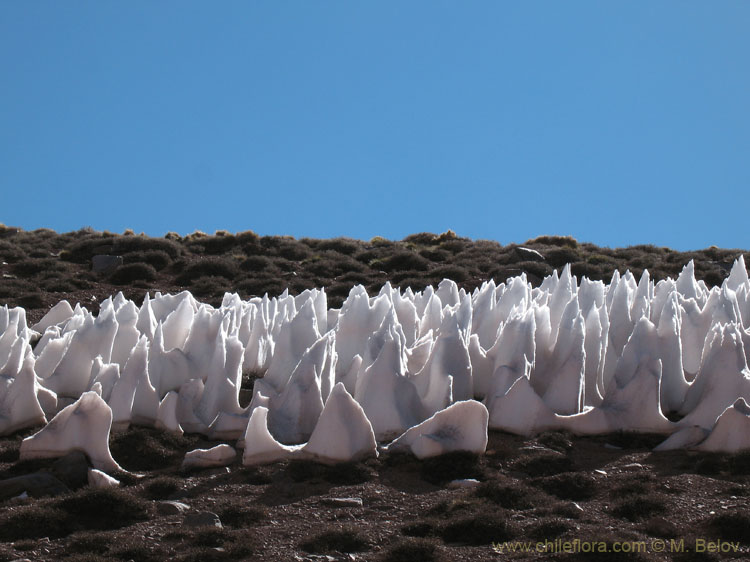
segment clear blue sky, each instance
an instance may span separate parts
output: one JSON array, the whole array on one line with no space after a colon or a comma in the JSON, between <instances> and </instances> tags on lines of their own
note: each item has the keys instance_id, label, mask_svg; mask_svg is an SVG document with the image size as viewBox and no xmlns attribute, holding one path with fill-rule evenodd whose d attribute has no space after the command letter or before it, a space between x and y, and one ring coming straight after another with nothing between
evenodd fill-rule
<instances>
[{"instance_id":1,"label":"clear blue sky","mask_svg":"<svg viewBox=\"0 0 750 562\"><path fill-rule=\"evenodd\" d=\"M0 3L0 222L29 229L47 227L63 232L86 226L120 232L128 228L154 235L223 229L310 237L401 238L413 232L454 230L463 236L517 243L541 234L562 234L612 247L647 242L687 250L712 245L750 248L750 1L643 1L339 2L47 1L5 0Z\"/></svg>"}]
</instances>

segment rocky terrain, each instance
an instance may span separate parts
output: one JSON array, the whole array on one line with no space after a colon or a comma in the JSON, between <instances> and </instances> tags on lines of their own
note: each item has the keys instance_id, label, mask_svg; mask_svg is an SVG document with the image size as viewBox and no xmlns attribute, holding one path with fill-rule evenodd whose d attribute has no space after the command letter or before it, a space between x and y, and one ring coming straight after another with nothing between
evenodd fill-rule
<instances>
[{"instance_id":1,"label":"rocky terrain","mask_svg":"<svg viewBox=\"0 0 750 562\"><path fill-rule=\"evenodd\" d=\"M582 438L551 431L529 439L492 431L486 455L455 453L423 461L396 452L360 463L329 466L296 459L261 467L242 467L239 461L229 467L185 472L179 467L186 451L218 444L192 434L179 437L138 426L111 436L111 453L124 469L120 488L94 489L86 486L87 459L74 454L62 460L18 461L20 443L33 429L0 438L0 560L409 560L711 560L750 559L750 452L727 455L681 451L655 453L650 450L664 437L624 433ZM147 292L189 290L203 301L218 304L226 290L247 297L325 286L331 308L339 306L355 283L376 291L386 282L418 290L449 277L469 291L492 277L497 283L524 272L533 284L569 262L575 275L608 280L615 270L648 271L655 280L676 276L687 262L694 259L696 276L710 286L719 285L742 250L711 248L687 253L651 246L609 249L559 236L543 236L517 245L468 240L452 233L412 235L400 241L336 239L325 240L261 237L252 232L178 235L161 238L83 230L62 235L49 230L28 231L0 226L0 304L25 307L30 325L63 298L95 311L102 300L118 291L139 302ZM253 376L247 375L242 388L250 389Z\"/></svg>"}]
</instances>

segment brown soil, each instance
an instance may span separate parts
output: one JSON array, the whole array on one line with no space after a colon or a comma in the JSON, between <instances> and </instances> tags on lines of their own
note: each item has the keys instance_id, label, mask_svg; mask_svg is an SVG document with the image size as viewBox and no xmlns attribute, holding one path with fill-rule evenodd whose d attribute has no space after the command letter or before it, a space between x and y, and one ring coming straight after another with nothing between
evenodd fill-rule
<instances>
[{"instance_id":1,"label":"brown soil","mask_svg":"<svg viewBox=\"0 0 750 562\"><path fill-rule=\"evenodd\" d=\"M112 453L122 466L141 476L122 475L122 493L95 498L85 487L62 497L7 501L0 504L0 561L17 559L86 561L105 560L383 560L417 562L421 560L750 560L750 453L731 455L650 452L660 437L625 434L579 439L557 431L528 439L492 431L486 455L452 454L423 462L404 454L383 455L362 463L328 467L300 460L247 469L238 462L227 468L181 473L178 465L187 450L212 445L196 435L175 439L154 430L135 428L111 438ZM646 266L655 278L677 275L688 259L695 259L697 275L711 285L720 283L741 251L712 248L686 253L648 246L612 250L561 237L541 237L521 245L541 252L545 261L532 261L515 247L445 235L418 234L401 241L299 240L281 237L258 237L251 233L171 237L168 248L158 239L83 231L65 234L0 227L0 304L24 305L32 324L63 297L95 310L102 299L119 291L138 300L148 291L177 291L188 287L215 304L226 289L244 296L324 286L330 289L330 306L337 306L357 282L375 290L387 280L417 289L451 276L469 291L490 276L499 281L525 270L533 283L567 261L575 263L574 273L607 280L615 269L639 272ZM50 461L18 462L18 448L29 431L0 439L0 479L48 468ZM192 528L183 525L184 515L159 515L158 503L169 498L189 504L191 512L207 510L220 515L224 529ZM102 253L124 255L126 263L151 263L154 271L92 273L91 256ZM492 547L510 541L536 548L549 540L549 552L498 552ZM482 484L474 489L451 489L450 480L475 477ZM360 498L362 506L331 506L333 498ZM207 260L219 276L190 266ZM716 547L731 550L722 554L709 551Z\"/></svg>"}]
</instances>

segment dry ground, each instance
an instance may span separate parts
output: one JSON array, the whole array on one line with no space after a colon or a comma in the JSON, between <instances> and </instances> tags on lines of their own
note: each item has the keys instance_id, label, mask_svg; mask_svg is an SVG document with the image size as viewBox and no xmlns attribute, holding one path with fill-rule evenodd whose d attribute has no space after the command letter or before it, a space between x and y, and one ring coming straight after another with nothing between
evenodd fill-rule
<instances>
[{"instance_id":1,"label":"dry ground","mask_svg":"<svg viewBox=\"0 0 750 562\"><path fill-rule=\"evenodd\" d=\"M181 473L178 466L187 450L213 445L197 436L175 437L149 429L133 428L110 439L114 457L132 474L123 474L120 490L75 489L62 496L0 502L0 562L4 560L271 560L383 560L417 562L424 560L750 560L750 454L712 455L685 452L651 453L660 437L625 434L580 439L563 433L548 433L529 439L492 431L486 456L455 454L421 462L408 455L385 455L362 463L328 467L301 460L245 469L238 462L227 468ZM224 291L238 291L243 297L326 286L331 306L339 306L353 284L362 283L375 292L386 280L418 290L449 276L469 291L491 276L498 282L524 271L533 283L570 261L576 274L608 280L615 269L639 274L647 267L655 279L677 275L688 259L696 259L696 274L710 286L720 283L741 251L713 248L685 253L650 246L610 249L555 236L541 237L516 246L424 233L399 241L315 240L222 233L160 239L85 230L61 235L45 229L29 232L0 225L0 304L23 305L33 323L63 297L96 310L100 301L119 290L137 300L147 292L189 289L208 302L218 303ZM18 448L27 431L0 439L0 479L47 469L52 461L18 462ZM190 506L188 513L211 511L220 517L224 528L187 527L183 515L161 515L163 500L178 500ZM109 272L92 272L91 259L98 254L123 256L123 265ZM450 480L475 477L481 484L473 489L451 489ZM548 540L549 552L520 552L522 542L534 548ZM357 498L361 505L334 505L337 498ZM724 553L709 552L713 546L731 550ZM607 554L579 550L608 548ZM521 249L537 249L541 259ZM559 552L567 544L579 552ZM517 553L507 551L518 540Z\"/></svg>"}]
</instances>

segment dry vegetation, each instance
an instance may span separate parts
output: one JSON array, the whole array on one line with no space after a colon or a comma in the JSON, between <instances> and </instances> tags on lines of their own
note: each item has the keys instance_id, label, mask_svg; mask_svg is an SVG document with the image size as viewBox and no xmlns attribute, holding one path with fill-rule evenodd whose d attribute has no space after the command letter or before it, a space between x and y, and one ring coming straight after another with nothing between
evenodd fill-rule
<instances>
[{"instance_id":1,"label":"dry vegetation","mask_svg":"<svg viewBox=\"0 0 750 562\"><path fill-rule=\"evenodd\" d=\"M650 452L660 437L622 433L594 438L577 438L559 431L528 439L492 431L486 456L456 453L420 462L408 454L383 455L365 462L331 467L307 461L282 462L262 467L242 467L238 462L226 468L182 473L179 465L186 451L215 444L193 434L178 438L152 429L134 428L110 438L113 455L130 474L119 475L124 486L116 490L93 490L68 481L70 492L57 496L0 502L0 562L18 559L82 561L343 560L419 561L520 560L655 560L696 561L750 558L750 453L731 455ZM326 286L330 306L339 306L353 285L360 283L377 292L385 281L418 290L449 276L469 291L490 277L499 282L525 271L533 284L570 261L574 274L608 280L616 269L639 275L646 267L654 278L675 277L687 261L695 259L697 276L710 286L720 283L741 251L712 248L688 254L651 246L611 249L578 242L568 237L544 236L517 246L423 233L397 241L319 240L223 233L155 238L84 230L65 234L0 227L0 304L25 306L33 322L63 297L95 310L100 301L119 290L139 301L146 292L187 290L216 305L226 290L245 297ZM595 554L494 553L493 541L556 541L600 541L611 548L622 541L644 541L646 552ZM33 430L0 439L0 480L51 468L52 461L18 461L19 442ZM184 514L165 514L161 508L167 499L188 504L190 513L210 511L218 515L224 527L188 527ZM695 551L696 539L740 542L740 551L722 554ZM94 255L121 255L123 264L105 273L91 270ZM659 540L683 542L684 552L655 553L650 545ZM481 481L474 489L453 489L448 483L467 477ZM334 498L359 498L362 504L335 502ZM518 247L538 250L543 260ZM242 386L252 386L252 377L246 377Z\"/></svg>"},{"instance_id":2,"label":"dry vegetation","mask_svg":"<svg viewBox=\"0 0 750 562\"><path fill-rule=\"evenodd\" d=\"M94 312L101 300L119 291L140 303L146 291L176 292L187 288L206 303L219 304L225 292L237 292L244 298L288 292L295 294L309 288L326 287L330 307L339 307L354 285L361 284L376 293L387 280L398 287L422 290L425 286L449 277L469 291L492 277L497 283L524 272L535 286L546 276L570 262L574 275L609 281L614 271L631 270L638 278L646 268L655 280L677 276L688 260L695 259L697 277L711 286L721 283L742 250L711 248L693 252L680 252L648 245L610 249L560 236L542 236L520 244L502 245L493 241L464 239L449 231L440 235L427 233L414 234L396 242L377 237L369 241L339 238L325 240L279 236L259 236L251 231L234 234L220 231L212 235L197 232L184 237L171 233L161 239L128 233L122 235L88 229L61 234L45 229L26 231L0 225L0 303L27 308L30 318L37 319L50 307L63 298L80 302ZM97 255L121 256L123 265L104 272L93 272L92 258ZM537 250L541 258L523 248Z\"/></svg>"}]
</instances>

